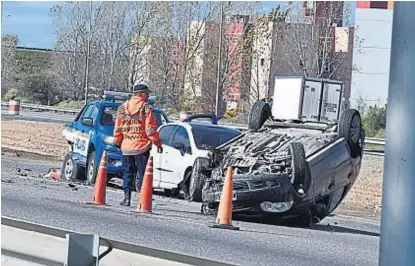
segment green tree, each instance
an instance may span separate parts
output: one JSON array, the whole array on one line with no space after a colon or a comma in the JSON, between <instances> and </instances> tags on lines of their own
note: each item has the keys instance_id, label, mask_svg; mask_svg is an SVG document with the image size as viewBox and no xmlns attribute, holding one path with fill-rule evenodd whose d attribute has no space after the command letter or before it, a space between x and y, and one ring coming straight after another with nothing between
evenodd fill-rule
<instances>
[{"instance_id":1,"label":"green tree","mask_svg":"<svg viewBox=\"0 0 415 266\"><path fill-rule=\"evenodd\" d=\"M7 34L2 37L1 42L1 76L2 90L2 94L7 92L10 90L14 89L16 74L16 70L17 66L15 58L16 51L16 47L19 41L17 35L11 34Z\"/></svg>"},{"instance_id":2,"label":"green tree","mask_svg":"<svg viewBox=\"0 0 415 266\"><path fill-rule=\"evenodd\" d=\"M366 128L367 136L372 137L384 137L384 131L386 127L386 115L387 107L385 104L385 107L381 107L375 106L374 107L370 106L367 112L363 118L363 124Z\"/></svg>"}]
</instances>

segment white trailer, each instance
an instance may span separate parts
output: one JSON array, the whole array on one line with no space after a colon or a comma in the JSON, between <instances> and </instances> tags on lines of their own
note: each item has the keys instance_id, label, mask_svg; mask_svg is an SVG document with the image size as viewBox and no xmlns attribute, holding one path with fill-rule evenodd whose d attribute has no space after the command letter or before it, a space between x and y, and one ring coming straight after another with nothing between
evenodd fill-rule
<instances>
[{"instance_id":1,"label":"white trailer","mask_svg":"<svg viewBox=\"0 0 415 266\"><path fill-rule=\"evenodd\" d=\"M274 120L295 120L310 121L337 122L340 116L342 103L343 89L343 83L338 81L323 79L299 77L276 77L272 105L272 116Z\"/></svg>"}]
</instances>

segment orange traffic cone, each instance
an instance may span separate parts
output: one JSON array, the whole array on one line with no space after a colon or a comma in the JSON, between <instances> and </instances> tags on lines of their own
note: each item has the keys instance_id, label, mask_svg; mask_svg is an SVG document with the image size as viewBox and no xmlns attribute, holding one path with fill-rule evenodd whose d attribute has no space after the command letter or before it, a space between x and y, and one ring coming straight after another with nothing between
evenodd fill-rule
<instances>
[{"instance_id":1,"label":"orange traffic cone","mask_svg":"<svg viewBox=\"0 0 415 266\"><path fill-rule=\"evenodd\" d=\"M227 171L221 196L219 206L216 222L209 227L224 229L239 230L239 227L233 226L232 223L232 214L233 202L232 204L233 196L233 183L232 179L233 173L233 168L230 166Z\"/></svg>"},{"instance_id":2,"label":"orange traffic cone","mask_svg":"<svg viewBox=\"0 0 415 266\"><path fill-rule=\"evenodd\" d=\"M97 175L96 182L95 182L93 198L92 202L86 202L90 204L101 205L106 205L106 193L107 173L107 151L104 151L101 160Z\"/></svg>"},{"instance_id":3,"label":"orange traffic cone","mask_svg":"<svg viewBox=\"0 0 415 266\"><path fill-rule=\"evenodd\" d=\"M138 212L149 213L153 212L152 211L152 203L153 181L153 158L154 157L150 156L147 163L144 176L143 183L143 184L140 191L139 203L137 209Z\"/></svg>"}]
</instances>

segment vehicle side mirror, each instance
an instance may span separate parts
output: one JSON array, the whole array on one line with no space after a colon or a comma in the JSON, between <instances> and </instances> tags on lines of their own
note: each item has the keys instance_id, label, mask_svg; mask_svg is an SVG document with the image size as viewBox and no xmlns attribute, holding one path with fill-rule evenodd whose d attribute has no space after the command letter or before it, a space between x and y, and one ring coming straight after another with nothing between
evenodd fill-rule
<instances>
[{"instance_id":1,"label":"vehicle side mirror","mask_svg":"<svg viewBox=\"0 0 415 266\"><path fill-rule=\"evenodd\" d=\"M184 156L185 152L185 148L183 144L181 144L177 143L179 144L174 144L173 146L174 148L179 150L180 151L182 156Z\"/></svg>"},{"instance_id":2,"label":"vehicle side mirror","mask_svg":"<svg viewBox=\"0 0 415 266\"><path fill-rule=\"evenodd\" d=\"M93 119L89 117L84 117L83 119L82 117L81 123L86 126L91 127L93 127Z\"/></svg>"}]
</instances>

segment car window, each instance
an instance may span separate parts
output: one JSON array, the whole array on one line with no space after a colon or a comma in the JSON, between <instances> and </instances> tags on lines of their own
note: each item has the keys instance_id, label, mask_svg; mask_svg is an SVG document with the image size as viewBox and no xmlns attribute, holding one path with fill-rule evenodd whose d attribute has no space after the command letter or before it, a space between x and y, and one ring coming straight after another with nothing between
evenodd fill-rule
<instances>
[{"instance_id":1,"label":"car window","mask_svg":"<svg viewBox=\"0 0 415 266\"><path fill-rule=\"evenodd\" d=\"M98 106L94 106L93 110L92 111L92 112L89 117L92 118L94 123L96 123L99 111L99 107Z\"/></svg>"},{"instance_id":2,"label":"car window","mask_svg":"<svg viewBox=\"0 0 415 266\"><path fill-rule=\"evenodd\" d=\"M94 110L95 105L94 104L90 104L85 110L82 116L83 117L90 117L90 114L91 116L93 110Z\"/></svg>"},{"instance_id":3,"label":"car window","mask_svg":"<svg viewBox=\"0 0 415 266\"><path fill-rule=\"evenodd\" d=\"M156 122L159 128L162 125L167 124L167 121L163 113L159 111L157 113L154 109L153 112Z\"/></svg>"},{"instance_id":4,"label":"car window","mask_svg":"<svg viewBox=\"0 0 415 266\"><path fill-rule=\"evenodd\" d=\"M195 144L198 149L207 150L213 149L219 146L240 134L240 132L236 130L217 127L210 127L204 126L206 127L192 127L192 131L194 138Z\"/></svg>"},{"instance_id":5,"label":"car window","mask_svg":"<svg viewBox=\"0 0 415 266\"><path fill-rule=\"evenodd\" d=\"M184 127L180 126L179 127L175 134L172 142L172 146L176 145L177 144L183 144L185 149L190 147L190 143L189 138L187 131Z\"/></svg>"},{"instance_id":6,"label":"car window","mask_svg":"<svg viewBox=\"0 0 415 266\"><path fill-rule=\"evenodd\" d=\"M119 108L112 106L106 106L104 109L103 114L101 118L101 123L102 125L113 126L115 125L115 122L117 114L117 109Z\"/></svg>"},{"instance_id":7,"label":"car window","mask_svg":"<svg viewBox=\"0 0 415 266\"><path fill-rule=\"evenodd\" d=\"M159 134L161 141L166 145L171 146L171 140L174 133L177 127L178 126L172 125L170 126L166 126L160 129Z\"/></svg>"},{"instance_id":8,"label":"car window","mask_svg":"<svg viewBox=\"0 0 415 266\"><path fill-rule=\"evenodd\" d=\"M164 124L166 123L164 122L165 120L161 113L155 112L153 111L154 116L158 127Z\"/></svg>"}]
</instances>

